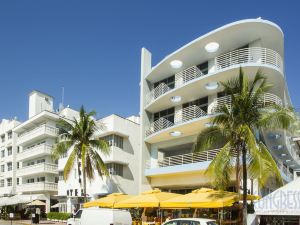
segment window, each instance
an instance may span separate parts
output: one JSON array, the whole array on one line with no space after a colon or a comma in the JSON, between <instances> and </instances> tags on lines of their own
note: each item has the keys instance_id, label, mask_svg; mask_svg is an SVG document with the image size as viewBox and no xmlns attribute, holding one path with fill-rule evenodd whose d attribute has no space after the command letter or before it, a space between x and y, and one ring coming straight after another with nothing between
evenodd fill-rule
<instances>
[{"instance_id":1,"label":"window","mask_svg":"<svg viewBox=\"0 0 300 225\"><path fill-rule=\"evenodd\" d=\"M59 171L59 181L64 180L63 173L63 171Z\"/></svg>"},{"instance_id":2,"label":"window","mask_svg":"<svg viewBox=\"0 0 300 225\"><path fill-rule=\"evenodd\" d=\"M105 140L110 147L113 146L118 147L122 149L123 149L123 137L116 135L109 135L104 137L101 139Z\"/></svg>"},{"instance_id":3,"label":"window","mask_svg":"<svg viewBox=\"0 0 300 225\"><path fill-rule=\"evenodd\" d=\"M106 164L107 169L110 175L114 175L123 176L123 165L114 163L108 163L110 164Z\"/></svg>"},{"instance_id":4,"label":"window","mask_svg":"<svg viewBox=\"0 0 300 225\"><path fill-rule=\"evenodd\" d=\"M174 108L175 107L171 108L155 113L154 114L154 121L158 120L158 119L163 117L164 118L173 123L174 123L174 116L175 110Z\"/></svg>"},{"instance_id":5,"label":"window","mask_svg":"<svg viewBox=\"0 0 300 225\"><path fill-rule=\"evenodd\" d=\"M178 225L177 221L170 221L171 222L168 222L164 225Z\"/></svg>"},{"instance_id":6,"label":"window","mask_svg":"<svg viewBox=\"0 0 300 225\"><path fill-rule=\"evenodd\" d=\"M8 162L10 163L7 163L7 171L12 171L12 162Z\"/></svg>"},{"instance_id":7,"label":"window","mask_svg":"<svg viewBox=\"0 0 300 225\"><path fill-rule=\"evenodd\" d=\"M8 147L7 150L7 154L8 156L12 155L12 147Z\"/></svg>"},{"instance_id":8,"label":"window","mask_svg":"<svg viewBox=\"0 0 300 225\"><path fill-rule=\"evenodd\" d=\"M31 162L27 162L27 166L31 166L35 164L35 162L33 161Z\"/></svg>"},{"instance_id":9,"label":"window","mask_svg":"<svg viewBox=\"0 0 300 225\"><path fill-rule=\"evenodd\" d=\"M55 183L58 183L59 179L58 177L55 177Z\"/></svg>"},{"instance_id":10,"label":"window","mask_svg":"<svg viewBox=\"0 0 300 225\"><path fill-rule=\"evenodd\" d=\"M12 186L12 178L7 178L7 186Z\"/></svg>"},{"instance_id":11,"label":"window","mask_svg":"<svg viewBox=\"0 0 300 225\"><path fill-rule=\"evenodd\" d=\"M78 210L75 216L73 217L76 218L81 218L82 210Z\"/></svg>"},{"instance_id":12,"label":"window","mask_svg":"<svg viewBox=\"0 0 300 225\"><path fill-rule=\"evenodd\" d=\"M27 178L27 183L34 183L34 178L29 178L28 180Z\"/></svg>"},{"instance_id":13,"label":"window","mask_svg":"<svg viewBox=\"0 0 300 225\"><path fill-rule=\"evenodd\" d=\"M17 163L17 169L21 168L20 167L20 163L18 161Z\"/></svg>"},{"instance_id":14,"label":"window","mask_svg":"<svg viewBox=\"0 0 300 225\"><path fill-rule=\"evenodd\" d=\"M5 156L5 150L3 150L5 149L1 150L1 157L4 158Z\"/></svg>"},{"instance_id":15,"label":"window","mask_svg":"<svg viewBox=\"0 0 300 225\"><path fill-rule=\"evenodd\" d=\"M5 172L5 165L1 165L1 172Z\"/></svg>"},{"instance_id":16,"label":"window","mask_svg":"<svg viewBox=\"0 0 300 225\"><path fill-rule=\"evenodd\" d=\"M45 177L38 177L37 180L37 182L45 182Z\"/></svg>"},{"instance_id":17,"label":"window","mask_svg":"<svg viewBox=\"0 0 300 225\"><path fill-rule=\"evenodd\" d=\"M12 131L9 131L7 134L8 139L12 139Z\"/></svg>"},{"instance_id":18,"label":"window","mask_svg":"<svg viewBox=\"0 0 300 225\"><path fill-rule=\"evenodd\" d=\"M1 134L1 139L2 143L5 142L5 134L3 134L2 136Z\"/></svg>"},{"instance_id":19,"label":"window","mask_svg":"<svg viewBox=\"0 0 300 225\"><path fill-rule=\"evenodd\" d=\"M44 163L45 161L45 159L38 159L37 162L37 164Z\"/></svg>"},{"instance_id":20,"label":"window","mask_svg":"<svg viewBox=\"0 0 300 225\"><path fill-rule=\"evenodd\" d=\"M196 100L183 104L183 108L186 108L193 105L197 106L205 112L207 113L208 105L208 97L203 97L205 98L200 98Z\"/></svg>"},{"instance_id":21,"label":"window","mask_svg":"<svg viewBox=\"0 0 300 225\"><path fill-rule=\"evenodd\" d=\"M19 178L17 178L17 185L19 185Z\"/></svg>"},{"instance_id":22,"label":"window","mask_svg":"<svg viewBox=\"0 0 300 225\"><path fill-rule=\"evenodd\" d=\"M211 222L207 222L207 225L217 225L217 223L212 221Z\"/></svg>"},{"instance_id":23,"label":"window","mask_svg":"<svg viewBox=\"0 0 300 225\"><path fill-rule=\"evenodd\" d=\"M208 72L208 61L205 62L201 64L197 65L198 68L205 76Z\"/></svg>"},{"instance_id":24,"label":"window","mask_svg":"<svg viewBox=\"0 0 300 225\"><path fill-rule=\"evenodd\" d=\"M0 187L4 187L4 179L1 179L0 182Z\"/></svg>"},{"instance_id":25,"label":"window","mask_svg":"<svg viewBox=\"0 0 300 225\"><path fill-rule=\"evenodd\" d=\"M20 146L17 146L17 153L21 152L20 151Z\"/></svg>"},{"instance_id":26,"label":"window","mask_svg":"<svg viewBox=\"0 0 300 225\"><path fill-rule=\"evenodd\" d=\"M154 88L155 88L161 84L164 83L170 88L173 89L175 86L175 75L172 76L158 82L154 83Z\"/></svg>"}]
</instances>

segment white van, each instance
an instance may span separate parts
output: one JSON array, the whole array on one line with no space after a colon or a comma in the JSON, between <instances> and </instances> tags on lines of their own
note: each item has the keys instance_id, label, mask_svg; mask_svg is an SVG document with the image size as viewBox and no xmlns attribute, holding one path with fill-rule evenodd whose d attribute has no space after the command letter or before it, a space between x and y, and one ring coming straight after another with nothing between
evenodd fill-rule
<instances>
[{"instance_id":1,"label":"white van","mask_svg":"<svg viewBox=\"0 0 300 225\"><path fill-rule=\"evenodd\" d=\"M67 224L68 225L132 225L132 219L130 214L128 211L116 209L100 208L85 208L77 211L76 215L72 218L68 219Z\"/></svg>"}]
</instances>

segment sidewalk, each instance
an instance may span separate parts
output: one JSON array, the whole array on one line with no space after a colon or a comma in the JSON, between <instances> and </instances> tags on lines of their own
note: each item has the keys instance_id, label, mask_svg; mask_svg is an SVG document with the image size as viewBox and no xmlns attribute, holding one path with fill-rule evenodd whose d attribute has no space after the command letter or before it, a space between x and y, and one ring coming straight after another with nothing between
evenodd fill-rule
<instances>
[{"instance_id":1,"label":"sidewalk","mask_svg":"<svg viewBox=\"0 0 300 225\"><path fill-rule=\"evenodd\" d=\"M11 224L16 225L32 225L31 220L14 220L12 221L13 223ZM44 220L43 220L38 224L49 225L66 225L66 223L56 222ZM4 221L5 220L0 220L0 225L7 225L5 224L10 225L11 223L11 222L10 220Z\"/></svg>"}]
</instances>

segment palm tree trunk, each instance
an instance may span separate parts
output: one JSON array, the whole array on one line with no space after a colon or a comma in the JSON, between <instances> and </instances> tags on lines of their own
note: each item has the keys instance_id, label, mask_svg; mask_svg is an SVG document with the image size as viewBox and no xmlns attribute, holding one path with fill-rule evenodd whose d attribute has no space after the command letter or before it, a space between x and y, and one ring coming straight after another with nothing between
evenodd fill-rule
<instances>
[{"instance_id":1,"label":"palm tree trunk","mask_svg":"<svg viewBox=\"0 0 300 225\"><path fill-rule=\"evenodd\" d=\"M83 168L83 174L82 172L83 176L83 183L84 197L84 203L88 202L87 201L86 185L86 177L85 168Z\"/></svg>"},{"instance_id":2,"label":"palm tree trunk","mask_svg":"<svg viewBox=\"0 0 300 225\"><path fill-rule=\"evenodd\" d=\"M239 179L240 167L240 151L238 148L237 152L236 163L236 191L239 195L240 191L239 193L240 185Z\"/></svg>"},{"instance_id":3,"label":"palm tree trunk","mask_svg":"<svg viewBox=\"0 0 300 225\"><path fill-rule=\"evenodd\" d=\"M247 225L247 164L246 155L247 153L245 141L242 146L242 158L243 176L243 225Z\"/></svg>"}]
</instances>

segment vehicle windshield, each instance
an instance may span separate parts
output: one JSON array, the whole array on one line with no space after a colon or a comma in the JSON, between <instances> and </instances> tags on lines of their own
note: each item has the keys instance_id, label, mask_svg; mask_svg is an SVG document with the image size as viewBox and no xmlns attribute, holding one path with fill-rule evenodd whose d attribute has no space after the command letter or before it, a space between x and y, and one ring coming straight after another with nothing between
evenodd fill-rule
<instances>
[{"instance_id":1,"label":"vehicle windshield","mask_svg":"<svg viewBox=\"0 0 300 225\"><path fill-rule=\"evenodd\" d=\"M215 222L211 221L212 222L207 222L207 225L217 225Z\"/></svg>"},{"instance_id":2,"label":"vehicle windshield","mask_svg":"<svg viewBox=\"0 0 300 225\"><path fill-rule=\"evenodd\" d=\"M81 218L82 210L78 210L75 216L73 217L76 218Z\"/></svg>"}]
</instances>

